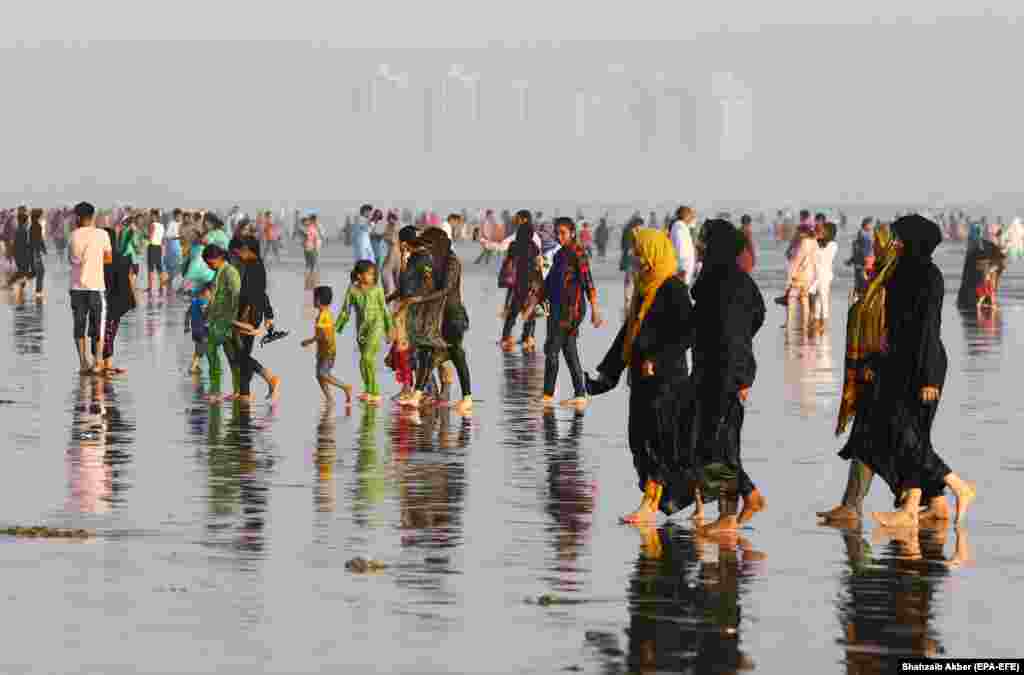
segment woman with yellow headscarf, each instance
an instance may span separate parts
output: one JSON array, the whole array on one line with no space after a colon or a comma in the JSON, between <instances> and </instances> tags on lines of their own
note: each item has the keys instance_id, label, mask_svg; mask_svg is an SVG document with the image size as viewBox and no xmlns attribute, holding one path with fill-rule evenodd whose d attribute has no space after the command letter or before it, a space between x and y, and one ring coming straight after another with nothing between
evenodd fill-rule
<instances>
[{"instance_id":1,"label":"woman with yellow headscarf","mask_svg":"<svg viewBox=\"0 0 1024 675\"><path fill-rule=\"evenodd\" d=\"M588 380L588 391L593 396L613 389L627 368L630 383L628 437L643 496L640 506L622 519L625 523L652 524L660 510L670 515L692 503L694 496L687 477L692 466L691 417L693 390L686 354L692 343L690 317L692 306L687 287L677 275L678 263L671 241L664 232L638 227L633 236L636 270L636 290L627 320L597 370L600 377Z\"/></svg>"},{"instance_id":2,"label":"woman with yellow headscarf","mask_svg":"<svg viewBox=\"0 0 1024 675\"><path fill-rule=\"evenodd\" d=\"M870 443L872 438L871 412L875 398L875 373L880 369L885 353L887 284L896 268L899 257L898 248L888 227L879 227L874 233L873 271L864 291L848 311L845 368L845 374L836 429L837 437L845 432L852 420L853 424L849 439L839 456L851 461L847 484L840 506L817 514L827 522L840 523L857 521L861 516L863 501L870 487L873 473L867 465L854 457L854 450L861 444Z\"/></svg>"}]
</instances>

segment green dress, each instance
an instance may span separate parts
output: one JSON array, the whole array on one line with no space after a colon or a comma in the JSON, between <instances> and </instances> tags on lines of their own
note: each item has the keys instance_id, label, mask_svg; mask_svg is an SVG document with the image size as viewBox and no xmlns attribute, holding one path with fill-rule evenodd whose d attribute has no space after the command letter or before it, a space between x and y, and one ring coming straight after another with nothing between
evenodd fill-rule
<instances>
[{"instance_id":1,"label":"green dress","mask_svg":"<svg viewBox=\"0 0 1024 675\"><path fill-rule=\"evenodd\" d=\"M350 286L344 299L335 328L338 333L342 332L351 315L351 308L355 307L356 317L356 337L360 352L360 369L366 393L376 396L380 394L376 379L376 363L382 340L393 330L394 324L390 313L387 308L383 287L376 285L369 289Z\"/></svg>"},{"instance_id":2,"label":"green dress","mask_svg":"<svg viewBox=\"0 0 1024 675\"><path fill-rule=\"evenodd\" d=\"M216 393L220 393L221 381L221 361L217 350L222 346L231 359L239 346L233 324L238 315L241 278L237 269L225 263L218 272L214 281L213 296L207 311L208 329L208 347L207 352L211 390ZM232 375L237 381L237 373L233 370Z\"/></svg>"}]
</instances>

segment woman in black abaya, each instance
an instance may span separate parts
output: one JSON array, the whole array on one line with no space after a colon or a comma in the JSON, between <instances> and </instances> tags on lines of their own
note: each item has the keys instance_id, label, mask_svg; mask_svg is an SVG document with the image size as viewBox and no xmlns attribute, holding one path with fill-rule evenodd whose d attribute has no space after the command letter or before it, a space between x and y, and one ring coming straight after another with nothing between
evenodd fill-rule
<instances>
[{"instance_id":1,"label":"woman in black abaya","mask_svg":"<svg viewBox=\"0 0 1024 675\"><path fill-rule=\"evenodd\" d=\"M678 263L671 241L664 232L648 229L636 229L633 240L637 269L637 293L626 321L598 369L599 379L588 381L588 390L593 396L607 391L616 385L625 369L629 369L630 384L628 438L644 498L637 510L623 518L624 522L638 524L653 523L659 509L670 515L694 502L691 408L693 394L686 354L692 343L691 304L686 285L677 277Z\"/></svg>"},{"instance_id":2,"label":"woman in black abaya","mask_svg":"<svg viewBox=\"0 0 1024 675\"><path fill-rule=\"evenodd\" d=\"M694 300L696 405L698 430L695 451L704 496L718 492L720 512L718 521L707 526L707 533L732 530L765 506L764 498L743 469L740 453L740 443L745 403L756 374L756 363L753 351L753 338L764 323L765 311L763 296L752 278L738 267L737 257L741 251L740 240L736 228L728 221L717 219L705 223L703 235L705 248L703 269L692 291ZM735 496L742 496L744 504L742 513L737 518Z\"/></svg>"},{"instance_id":3,"label":"woman in black abaya","mask_svg":"<svg viewBox=\"0 0 1024 675\"><path fill-rule=\"evenodd\" d=\"M947 369L947 356L941 338L941 316L944 292L944 277L932 260L932 253L942 240L941 230L936 224L918 214L899 218L891 227L899 242L899 261L887 284L886 315L888 331L888 355L879 374L877 402L883 412L875 418L885 420L875 430L873 444L890 452L886 462L874 457L860 458L888 483L897 499L899 510L887 513L873 513L874 518L883 525L898 527L917 526L922 494L930 496L929 511L936 518L947 518L948 508L942 493L945 485L952 488L957 500L956 518L959 522L976 496L975 489L950 470L933 448L930 435Z\"/></svg>"}]
</instances>

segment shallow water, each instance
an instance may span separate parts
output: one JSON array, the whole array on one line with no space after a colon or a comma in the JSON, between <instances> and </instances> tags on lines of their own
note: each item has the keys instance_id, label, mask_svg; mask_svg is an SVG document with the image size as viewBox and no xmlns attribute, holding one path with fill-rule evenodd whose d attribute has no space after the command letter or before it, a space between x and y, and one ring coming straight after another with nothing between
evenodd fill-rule
<instances>
[{"instance_id":1,"label":"shallow water","mask_svg":"<svg viewBox=\"0 0 1024 675\"><path fill-rule=\"evenodd\" d=\"M732 543L698 540L685 516L659 530L664 554L656 561L641 556L637 531L615 521L640 498L625 438L625 389L600 397L583 413L538 410L544 357L499 352L495 269L471 265L477 251L463 244L466 301L473 322L467 340L477 407L470 419L448 410L430 411L418 423L389 409L323 409L310 354L297 344L311 332L312 312L297 254L271 268L271 296L287 339L256 351L256 357L286 379L278 405L209 407L200 398L204 380L183 375L193 346L183 331L182 301L142 303L120 329L117 359L129 374L106 383L77 376L64 271L49 259L52 292L45 303L0 306L0 349L8 355L0 391L0 424L7 434L0 484L0 524L92 528L99 536L87 542L0 538L7 637L0 672L306 673L347 666L346 672L470 673L635 672L792 672L795 658L804 672L879 672L899 655L1016 656L1016 583L1024 579L1024 538L1010 503L1024 467L1011 439L1024 414L1013 348L1024 325L1024 284L1019 266L1004 279L1003 310L995 322L960 315L953 305L964 249L946 243L937 258L948 276L944 331L951 366L935 431L936 446L956 472L978 483L981 495L959 536L974 560L954 570L941 562L953 556L957 534L924 532L918 542L877 541L878 531L849 532L817 526L813 513L838 503L846 476L834 430L849 278L844 268L834 285L834 318L826 336L809 342L785 335L773 298L782 288L781 248L764 241L757 278L769 303L769 320L756 341L759 369L744 432L745 463L769 505ZM621 277L612 258L595 266L610 318L622 309ZM321 274L341 294L349 265L348 250L331 244ZM585 365L594 366L615 334L586 326L581 339ZM340 337L337 375L359 383L351 332ZM389 566L376 574L355 575L344 568L353 556L379 559ZM891 494L876 481L865 510L887 509ZM382 365L386 394L398 390Z\"/></svg>"}]
</instances>

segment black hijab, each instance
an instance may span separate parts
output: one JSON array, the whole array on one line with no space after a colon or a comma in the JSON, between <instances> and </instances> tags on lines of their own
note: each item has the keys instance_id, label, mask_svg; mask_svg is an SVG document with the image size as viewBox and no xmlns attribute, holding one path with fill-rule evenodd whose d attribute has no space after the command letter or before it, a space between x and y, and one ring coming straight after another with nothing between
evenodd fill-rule
<instances>
[{"instance_id":1,"label":"black hijab","mask_svg":"<svg viewBox=\"0 0 1024 675\"><path fill-rule=\"evenodd\" d=\"M740 244L740 234L730 222L722 219L707 220L702 229L702 236L704 247L702 270L692 290L693 297L699 303L701 295L715 294L714 287L724 284L734 285L742 273L737 264L737 257L742 251Z\"/></svg>"},{"instance_id":2,"label":"black hijab","mask_svg":"<svg viewBox=\"0 0 1024 675\"><path fill-rule=\"evenodd\" d=\"M942 232L938 225L932 221L918 214L900 217L891 226L892 230L903 244L903 250L900 258L899 267L906 263L913 265L926 265L932 262L932 254L942 240Z\"/></svg>"}]
</instances>

